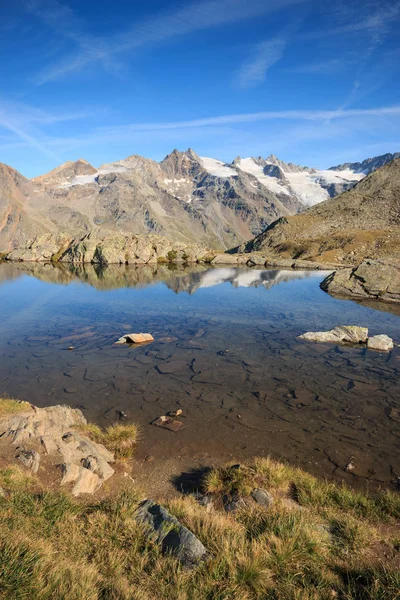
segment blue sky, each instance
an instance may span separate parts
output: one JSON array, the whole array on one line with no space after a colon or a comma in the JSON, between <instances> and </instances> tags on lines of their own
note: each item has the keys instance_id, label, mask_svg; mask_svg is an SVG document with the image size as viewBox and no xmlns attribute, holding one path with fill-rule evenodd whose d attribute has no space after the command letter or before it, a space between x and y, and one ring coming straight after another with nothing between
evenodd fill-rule
<instances>
[{"instance_id":1,"label":"blue sky","mask_svg":"<svg viewBox=\"0 0 400 600\"><path fill-rule=\"evenodd\" d=\"M171 149L192 147L198 154L230 161L237 156L266 156L272 152L287 161L322 167L400 150L400 0L340 0L336 3L326 0L210 0L178 2L111 0L17 0L0 3L0 161L13 166L29 177L44 173L64 161L85 158L96 166L137 153L160 161Z\"/></svg>"}]
</instances>

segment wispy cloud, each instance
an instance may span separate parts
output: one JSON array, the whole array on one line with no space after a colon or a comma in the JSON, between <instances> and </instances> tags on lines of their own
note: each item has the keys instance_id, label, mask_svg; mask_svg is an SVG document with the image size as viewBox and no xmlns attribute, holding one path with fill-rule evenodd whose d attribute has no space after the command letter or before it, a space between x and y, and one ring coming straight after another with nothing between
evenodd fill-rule
<instances>
[{"instance_id":1,"label":"wispy cloud","mask_svg":"<svg viewBox=\"0 0 400 600\"><path fill-rule=\"evenodd\" d=\"M246 123L253 123L271 120L282 120L319 121L339 119L349 119L362 116L373 117L380 117L400 115L400 105L367 109L312 110L265 111L261 112L238 114L224 115L206 118L181 121L150 123L133 123L112 128L114 132L118 129L124 130L128 129L132 131L147 131L218 126L223 125L230 125ZM103 131L108 128L101 128Z\"/></svg>"},{"instance_id":2,"label":"wispy cloud","mask_svg":"<svg viewBox=\"0 0 400 600\"><path fill-rule=\"evenodd\" d=\"M280 61L282 57L287 44L287 37L279 37L260 43L256 47L252 57L243 63L238 73L237 82L240 87L245 88L254 87L264 82L266 77L267 71L275 64Z\"/></svg>"},{"instance_id":3,"label":"wispy cloud","mask_svg":"<svg viewBox=\"0 0 400 600\"><path fill-rule=\"evenodd\" d=\"M310 62L302 64L284 70L289 73L324 75L330 75L334 73L340 72L359 63L359 58L354 56L353 58L339 57L341 58L328 58L324 60Z\"/></svg>"},{"instance_id":4,"label":"wispy cloud","mask_svg":"<svg viewBox=\"0 0 400 600\"><path fill-rule=\"evenodd\" d=\"M98 62L111 69L117 56L127 52L131 52L153 44L164 43L171 39L199 31L245 20L308 1L309 0L237 0L205 0L184 5L174 10L166 12L140 23L135 23L126 31L105 39L89 36L82 31L81 23L77 24L73 14L60 3L47 0L32 0L28 8L57 31L74 41L78 51L45 69L35 77L35 83L42 84L57 79L73 72L79 71ZM65 18L61 17L65 12Z\"/></svg>"},{"instance_id":5,"label":"wispy cloud","mask_svg":"<svg viewBox=\"0 0 400 600\"><path fill-rule=\"evenodd\" d=\"M28 145L53 159L59 159L47 143L45 134L38 127L83 119L93 116L94 111L68 111L57 113L48 112L25 104L0 100L0 128L10 132L18 138Z\"/></svg>"}]
</instances>

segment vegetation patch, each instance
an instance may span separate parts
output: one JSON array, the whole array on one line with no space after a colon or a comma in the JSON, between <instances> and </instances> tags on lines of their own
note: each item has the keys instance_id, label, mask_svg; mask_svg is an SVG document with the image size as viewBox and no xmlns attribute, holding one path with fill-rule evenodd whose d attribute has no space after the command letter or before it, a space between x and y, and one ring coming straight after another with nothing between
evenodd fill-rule
<instances>
[{"instance_id":1,"label":"vegetation patch","mask_svg":"<svg viewBox=\"0 0 400 600\"><path fill-rule=\"evenodd\" d=\"M385 503L385 510L359 511L362 494L356 491L349 509L350 490L337 496L346 500L325 504L333 493L327 484L296 468L268 459L259 459L245 465L229 465L211 471L204 477L203 486L213 498L213 510L200 505L192 495L182 495L163 503L169 512L198 537L208 550L208 559L190 571L184 569L173 555L163 553L162 549L136 520L135 515L141 499L136 491L127 489L102 501L81 503L60 492L34 492L19 486L9 487L10 475L0 480L9 486L7 496L0 499L0 599L7 599L140 600L194 600L332 600L393 600L400 597L398 521L392 504ZM217 507L222 495L238 493L247 499L246 505L232 514ZM250 501L249 490L262 486L274 496L274 503L267 508ZM295 493L303 486L308 490L306 503L299 503ZM365 496L364 505L380 506L379 497ZM323 487L321 494L309 493L311 480ZM99 427L87 426L91 436L106 435ZM389 554L378 553L378 544L384 540ZM112 428L109 440L121 439Z\"/></svg>"},{"instance_id":2,"label":"vegetation patch","mask_svg":"<svg viewBox=\"0 0 400 600\"><path fill-rule=\"evenodd\" d=\"M4 397L0 397L0 418L5 416L23 412L29 411L31 406L28 402L20 401L10 398Z\"/></svg>"},{"instance_id":3,"label":"vegetation patch","mask_svg":"<svg viewBox=\"0 0 400 600\"><path fill-rule=\"evenodd\" d=\"M101 444L114 453L117 459L127 459L132 457L138 441L139 435L139 429L137 425L133 424L121 424L117 423L108 427L104 430L94 424L88 424L81 428L80 429L94 441Z\"/></svg>"}]
</instances>

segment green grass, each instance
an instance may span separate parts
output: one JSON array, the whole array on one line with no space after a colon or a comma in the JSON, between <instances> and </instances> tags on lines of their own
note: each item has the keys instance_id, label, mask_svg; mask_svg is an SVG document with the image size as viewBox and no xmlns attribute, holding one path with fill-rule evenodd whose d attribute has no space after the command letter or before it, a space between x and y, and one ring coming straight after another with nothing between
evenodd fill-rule
<instances>
[{"instance_id":1,"label":"green grass","mask_svg":"<svg viewBox=\"0 0 400 600\"><path fill-rule=\"evenodd\" d=\"M160 547L145 535L145 530L135 522L135 513L141 498L136 491L126 490L100 501L81 504L66 494L58 492L34 492L28 481L15 486L9 472L0 471L0 480L8 495L0 500L0 599L53 600L266 600L394 600L400 597L400 576L396 560L399 537L386 532L397 531L396 502L380 502L379 498L338 488L340 501L331 501L332 489L325 489L326 484L297 469L268 459L261 459L240 467L226 466L209 472L202 483L214 499L215 509L210 512L191 497L183 495L163 502L167 509L197 536L209 550L208 559L193 570L185 570L172 555L163 555ZM266 487L276 499L270 508L262 507L247 499L247 507L229 515L219 508L223 496L239 493L246 497L253 487ZM377 553L376 540L386 541L394 556L391 560ZM293 498L304 483L308 481L306 499L301 505ZM358 505L369 506L372 501L374 509L361 511ZM106 435L102 430L93 429L92 434ZM324 488L320 495L316 491L318 482Z\"/></svg>"}]
</instances>

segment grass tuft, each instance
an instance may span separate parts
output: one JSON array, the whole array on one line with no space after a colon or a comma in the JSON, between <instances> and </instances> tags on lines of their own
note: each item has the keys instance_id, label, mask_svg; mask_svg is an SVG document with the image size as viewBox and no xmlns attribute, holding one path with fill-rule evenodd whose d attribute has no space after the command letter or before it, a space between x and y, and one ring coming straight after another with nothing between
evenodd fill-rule
<instances>
[{"instance_id":1,"label":"grass tuft","mask_svg":"<svg viewBox=\"0 0 400 600\"><path fill-rule=\"evenodd\" d=\"M117 423L108 427L104 430L94 424L88 424L81 427L78 429L87 435L94 441L101 444L114 453L116 458L121 459L127 459L132 457L138 442L139 436L139 429L137 425L133 424L121 424Z\"/></svg>"},{"instance_id":2,"label":"grass tuft","mask_svg":"<svg viewBox=\"0 0 400 600\"><path fill-rule=\"evenodd\" d=\"M15 400L15 399L4 397L0 397L0 418L10 415L15 414L22 412L26 412L30 410L30 405L28 402Z\"/></svg>"}]
</instances>

